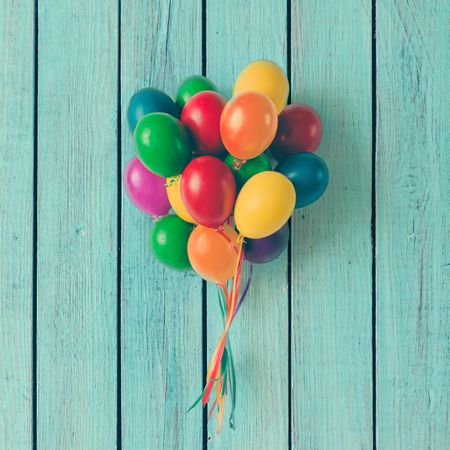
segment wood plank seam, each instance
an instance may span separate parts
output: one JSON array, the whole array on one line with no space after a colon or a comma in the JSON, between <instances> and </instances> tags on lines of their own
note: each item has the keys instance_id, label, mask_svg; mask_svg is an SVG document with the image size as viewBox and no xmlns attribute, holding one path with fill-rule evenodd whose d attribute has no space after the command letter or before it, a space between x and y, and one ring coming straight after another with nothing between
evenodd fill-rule
<instances>
[{"instance_id":1,"label":"wood plank seam","mask_svg":"<svg viewBox=\"0 0 450 450\"><path fill-rule=\"evenodd\" d=\"M292 395L291 395L293 386L292 379L292 272L293 268L292 263L292 234L293 228L292 219L289 219L289 230L290 228L289 240L287 248L287 268L288 288L287 292L288 296L288 364L288 393L287 397L288 401L288 450L292 450L292 413ZM291 104L292 60L292 32L291 28L292 20L292 0L287 0L286 5L286 23L287 27L286 46L286 69L289 85L288 104Z\"/></svg>"},{"instance_id":2,"label":"wood plank seam","mask_svg":"<svg viewBox=\"0 0 450 450\"><path fill-rule=\"evenodd\" d=\"M376 299L377 295L376 288L376 199L376 129L377 107L377 96L376 73L377 69L376 50L376 0L372 0L371 21L372 40L371 51L372 70L371 74L372 80L372 137L372 174L371 187L372 191L371 195L372 211L371 223L372 253L372 346L372 444L373 450L377 450L376 403L377 386L376 383L376 360L377 356L376 351Z\"/></svg>"},{"instance_id":3,"label":"wood plank seam","mask_svg":"<svg viewBox=\"0 0 450 450\"><path fill-rule=\"evenodd\" d=\"M201 389L203 389L206 384L207 379L208 361L208 341L207 318L207 282L202 279L202 384ZM202 68L202 75L206 77L207 71L207 50L206 46L207 34L207 0L202 0L201 10L202 26L202 54L201 58ZM207 450L208 446L208 405L204 406L202 414L202 442L203 450Z\"/></svg>"},{"instance_id":4,"label":"wood plank seam","mask_svg":"<svg viewBox=\"0 0 450 450\"><path fill-rule=\"evenodd\" d=\"M122 450L122 339L121 335L122 331L121 320L122 322L122 310L121 306L122 292L122 197L123 193L122 188L122 102L121 98L122 86L121 61L121 23L122 9L121 0L117 0L117 93L117 115L116 119L117 135L117 234L116 242L117 264L116 296L117 300L117 334L116 338L117 354L117 378L116 398L117 410L116 437L116 444L117 450Z\"/></svg>"},{"instance_id":5,"label":"wood plank seam","mask_svg":"<svg viewBox=\"0 0 450 450\"><path fill-rule=\"evenodd\" d=\"M37 244L38 240L38 152L38 93L39 45L39 32L38 23L39 5L38 0L34 0L34 15L33 19L34 33L34 72L33 76L34 80L34 100L33 147L34 145L33 158L33 232L32 241L33 239L32 262L33 269L32 278L32 376L32 449L37 450L37 351L37 275L38 269L37 264L38 248Z\"/></svg>"}]
</instances>

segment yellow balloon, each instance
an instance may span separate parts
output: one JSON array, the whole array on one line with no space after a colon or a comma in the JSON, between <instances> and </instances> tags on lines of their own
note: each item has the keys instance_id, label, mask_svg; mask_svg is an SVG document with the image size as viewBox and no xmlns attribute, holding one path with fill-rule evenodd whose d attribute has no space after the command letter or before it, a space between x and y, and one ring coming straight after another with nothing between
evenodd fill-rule
<instances>
[{"instance_id":1,"label":"yellow balloon","mask_svg":"<svg viewBox=\"0 0 450 450\"><path fill-rule=\"evenodd\" d=\"M278 114L282 111L287 102L289 90L289 85L288 80L281 67L272 61L264 60L259 60L253 62L246 66L236 79L233 90L233 96L245 91L256 91L266 95L272 100L276 107Z\"/></svg>"},{"instance_id":2,"label":"yellow balloon","mask_svg":"<svg viewBox=\"0 0 450 450\"><path fill-rule=\"evenodd\" d=\"M182 219L188 222L192 223L196 223L195 221L187 210L183 202L181 197L180 184L181 176L177 176L171 177L166 179L166 189L169 201L176 214Z\"/></svg>"},{"instance_id":3,"label":"yellow balloon","mask_svg":"<svg viewBox=\"0 0 450 450\"><path fill-rule=\"evenodd\" d=\"M287 221L291 215L294 209L296 200L296 195L294 187L290 180L280 173L272 171L267 171L258 173L249 179L244 185L238 195L235 206L234 215L236 226L240 233L246 237L254 239L258 239L266 237L272 234L281 228Z\"/></svg>"}]
</instances>

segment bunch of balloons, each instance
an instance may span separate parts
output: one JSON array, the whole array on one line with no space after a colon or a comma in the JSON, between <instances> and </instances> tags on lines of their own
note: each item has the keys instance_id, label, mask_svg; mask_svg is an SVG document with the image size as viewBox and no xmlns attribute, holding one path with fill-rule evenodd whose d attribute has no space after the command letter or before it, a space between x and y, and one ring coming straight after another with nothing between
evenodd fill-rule
<instances>
[{"instance_id":1,"label":"bunch of balloons","mask_svg":"<svg viewBox=\"0 0 450 450\"><path fill-rule=\"evenodd\" d=\"M145 213L156 219L150 231L150 247L157 259L170 268L183 271L194 270L203 278L219 286L224 323L224 331L209 365L205 389L199 399L204 405L208 402L212 388L216 385L216 399L211 411L218 405L219 432L223 414L223 402L229 384L233 395L234 370L227 338L229 328L248 290L249 279L240 297L241 273L244 259L252 263L266 263L278 257L289 243L288 221L294 209L306 206L317 200L327 189L329 173L325 162L314 153L321 141L322 125L319 116L310 106L303 104L286 105L289 91L289 83L282 69L272 61L260 60L251 63L237 76L231 100L225 99L210 80L202 76L191 76L181 83L174 101L162 91L146 87L132 96L128 109L128 122L134 136L136 156L129 161L124 172L125 189L132 202Z\"/></svg>"}]
</instances>

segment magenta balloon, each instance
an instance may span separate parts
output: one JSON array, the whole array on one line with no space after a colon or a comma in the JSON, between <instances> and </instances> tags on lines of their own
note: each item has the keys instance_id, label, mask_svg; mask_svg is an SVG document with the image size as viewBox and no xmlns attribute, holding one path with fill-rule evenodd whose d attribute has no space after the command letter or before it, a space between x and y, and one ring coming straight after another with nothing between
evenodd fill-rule
<instances>
[{"instance_id":1,"label":"magenta balloon","mask_svg":"<svg viewBox=\"0 0 450 450\"><path fill-rule=\"evenodd\" d=\"M171 207L167 194L165 184L165 178L155 175L144 166L137 157L133 157L128 163L124 172L124 183L125 189L130 199L134 205L145 213L152 216L162 216L167 215Z\"/></svg>"}]
</instances>

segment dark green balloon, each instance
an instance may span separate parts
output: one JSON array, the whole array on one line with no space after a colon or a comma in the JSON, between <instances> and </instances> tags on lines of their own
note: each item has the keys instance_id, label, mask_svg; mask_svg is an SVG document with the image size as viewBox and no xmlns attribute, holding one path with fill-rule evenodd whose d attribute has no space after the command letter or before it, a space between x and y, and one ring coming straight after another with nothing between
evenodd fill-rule
<instances>
[{"instance_id":1,"label":"dark green balloon","mask_svg":"<svg viewBox=\"0 0 450 450\"><path fill-rule=\"evenodd\" d=\"M137 155L141 162L152 172L162 177L170 177L178 175L182 172L190 160L192 155L190 142L186 130L180 121L168 114L159 112L146 115L138 122L134 134L137 151Z\"/></svg>"},{"instance_id":2,"label":"dark green balloon","mask_svg":"<svg viewBox=\"0 0 450 450\"><path fill-rule=\"evenodd\" d=\"M199 75L194 75L187 78L183 81L178 89L176 97L176 102L182 109L192 96L199 92L204 91L218 91L216 86L207 78L203 76Z\"/></svg>"},{"instance_id":3,"label":"dark green balloon","mask_svg":"<svg viewBox=\"0 0 450 450\"><path fill-rule=\"evenodd\" d=\"M255 158L248 160L242 164L241 160L236 159L231 155L227 155L224 161L226 165L230 168L234 175L236 183L236 189L238 193L242 187L250 178L258 173L266 171L271 171L272 169L270 161L264 153Z\"/></svg>"},{"instance_id":4,"label":"dark green balloon","mask_svg":"<svg viewBox=\"0 0 450 450\"><path fill-rule=\"evenodd\" d=\"M191 270L191 265L188 258L187 247L188 240L194 226L175 215L170 215L159 218L153 225L150 231L150 240L149 242L151 250L160 262L169 267L176 270L185 271Z\"/></svg>"}]
</instances>

